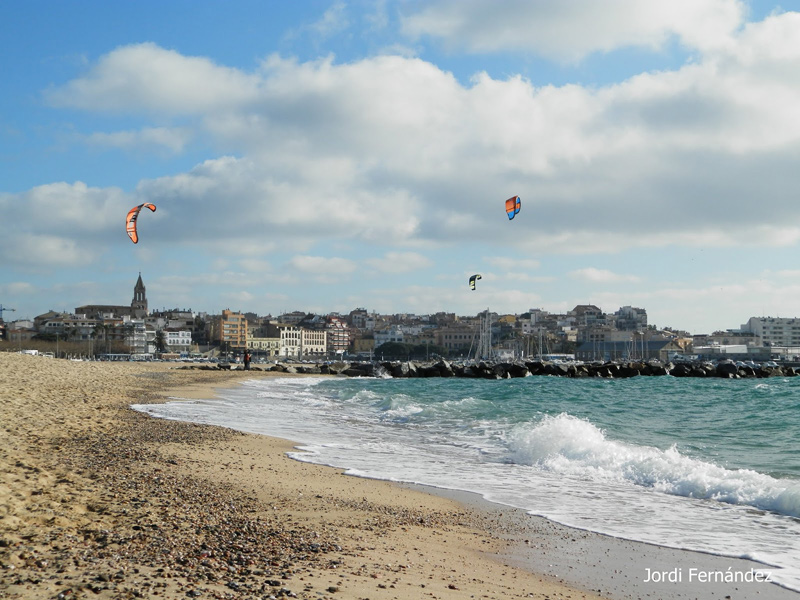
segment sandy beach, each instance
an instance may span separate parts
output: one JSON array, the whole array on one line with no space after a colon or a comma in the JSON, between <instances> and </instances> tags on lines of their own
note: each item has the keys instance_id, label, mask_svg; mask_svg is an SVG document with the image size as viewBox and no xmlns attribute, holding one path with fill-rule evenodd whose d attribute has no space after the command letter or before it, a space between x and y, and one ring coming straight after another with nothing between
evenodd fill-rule
<instances>
[{"instance_id":1,"label":"sandy beach","mask_svg":"<svg viewBox=\"0 0 800 600\"><path fill-rule=\"evenodd\" d=\"M622 541L572 529L487 503L471 495L350 477L337 470L288 459L291 442L218 428L150 418L129 408L130 404L160 402L169 397L212 398L216 389L235 386L246 378L276 376L265 372L183 370L170 363L89 363L2 353L0 369L0 598L327 598L331 599L466 598L797 598L798 594L767 584L644 584L645 568L725 570L759 567L753 563Z\"/></svg>"},{"instance_id":2,"label":"sandy beach","mask_svg":"<svg viewBox=\"0 0 800 600\"><path fill-rule=\"evenodd\" d=\"M266 373L188 371L166 364L72 362L6 353L0 356L0 473L0 598L349 598L592 598L588 594L506 564L495 557L510 544L500 535L516 525L453 500L388 483L344 476L339 470L301 463L284 456L292 446L286 441L209 427L153 419L127 408L133 402L157 402L169 396L212 397L214 387L233 386L244 377L271 376Z\"/></svg>"}]
</instances>

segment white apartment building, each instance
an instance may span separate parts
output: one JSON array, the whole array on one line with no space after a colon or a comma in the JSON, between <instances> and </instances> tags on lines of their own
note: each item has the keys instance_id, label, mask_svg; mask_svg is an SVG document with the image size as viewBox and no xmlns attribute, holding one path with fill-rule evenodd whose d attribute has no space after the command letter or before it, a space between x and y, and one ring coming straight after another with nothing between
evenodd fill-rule
<instances>
[{"instance_id":1,"label":"white apartment building","mask_svg":"<svg viewBox=\"0 0 800 600\"><path fill-rule=\"evenodd\" d=\"M794 347L800 347L800 318L755 317L751 317L748 322L741 327L742 331L752 332L760 340L762 345L771 346Z\"/></svg>"},{"instance_id":2,"label":"white apartment building","mask_svg":"<svg viewBox=\"0 0 800 600\"><path fill-rule=\"evenodd\" d=\"M318 357L325 356L327 352L327 332L323 330L300 328L301 335L300 340L301 356L308 357L314 356Z\"/></svg>"},{"instance_id":3,"label":"white apartment building","mask_svg":"<svg viewBox=\"0 0 800 600\"><path fill-rule=\"evenodd\" d=\"M192 332L188 330L168 330L164 330L164 337L166 345L171 352L184 353L189 353L192 343Z\"/></svg>"},{"instance_id":4,"label":"white apartment building","mask_svg":"<svg viewBox=\"0 0 800 600\"><path fill-rule=\"evenodd\" d=\"M129 347L131 354L146 354L148 351L147 332L144 319L135 319L125 316L123 319L123 326L126 332L126 341Z\"/></svg>"},{"instance_id":5,"label":"white apartment building","mask_svg":"<svg viewBox=\"0 0 800 600\"><path fill-rule=\"evenodd\" d=\"M285 357L299 357L301 354L301 328L288 325L279 325L277 328L279 332L280 344L280 356Z\"/></svg>"}]
</instances>

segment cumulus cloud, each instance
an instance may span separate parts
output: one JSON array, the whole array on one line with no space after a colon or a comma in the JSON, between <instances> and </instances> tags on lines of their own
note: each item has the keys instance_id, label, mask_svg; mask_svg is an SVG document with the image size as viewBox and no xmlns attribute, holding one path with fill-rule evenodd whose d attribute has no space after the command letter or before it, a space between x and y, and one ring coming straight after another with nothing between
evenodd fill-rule
<instances>
[{"instance_id":1,"label":"cumulus cloud","mask_svg":"<svg viewBox=\"0 0 800 600\"><path fill-rule=\"evenodd\" d=\"M594 52L607 52L623 47L642 47L657 51L673 38L677 38L687 46L704 50L731 45L733 33L741 26L746 11L744 3L739 0L676 0L669 2L640 2L636 0L615 0L604 2L588 0L562 0L558 2L532 2L525 0L508 0L499 5L478 0L436 0L422 4L420 10L407 12L402 21L404 32L411 37L428 36L442 40L447 46L474 52L527 51L564 61L577 61Z\"/></svg>"},{"instance_id":2,"label":"cumulus cloud","mask_svg":"<svg viewBox=\"0 0 800 600\"><path fill-rule=\"evenodd\" d=\"M258 95L258 78L235 69L217 65L208 58L185 56L173 50L164 49L152 43L143 43L118 48L104 56L83 75L63 86L50 89L44 95L51 105L114 112L162 112L174 114L196 114L239 107L255 100Z\"/></svg>"}]
</instances>

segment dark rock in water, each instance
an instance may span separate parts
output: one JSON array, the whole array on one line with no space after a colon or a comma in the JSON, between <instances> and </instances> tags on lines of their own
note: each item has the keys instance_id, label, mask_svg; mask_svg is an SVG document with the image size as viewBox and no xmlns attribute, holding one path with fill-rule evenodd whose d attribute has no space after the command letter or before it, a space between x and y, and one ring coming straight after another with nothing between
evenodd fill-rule
<instances>
[{"instance_id":1,"label":"dark rock in water","mask_svg":"<svg viewBox=\"0 0 800 600\"><path fill-rule=\"evenodd\" d=\"M719 362L716 367L716 375L720 377L727 378L732 378L739 375L739 367L735 363L731 362Z\"/></svg>"},{"instance_id":2,"label":"dark rock in water","mask_svg":"<svg viewBox=\"0 0 800 600\"><path fill-rule=\"evenodd\" d=\"M753 378L757 376L754 368L748 365L746 365L739 368L738 372L740 377L745 378Z\"/></svg>"},{"instance_id":3,"label":"dark rock in water","mask_svg":"<svg viewBox=\"0 0 800 600\"><path fill-rule=\"evenodd\" d=\"M470 378L474 378L479 377L479 373L476 367L468 365L461 368L458 373L460 377Z\"/></svg>"},{"instance_id":4,"label":"dark rock in water","mask_svg":"<svg viewBox=\"0 0 800 600\"><path fill-rule=\"evenodd\" d=\"M529 371L531 375L540 375L544 374L545 368L544 364L540 361L530 361L525 363L525 365Z\"/></svg>"},{"instance_id":5,"label":"dark rock in water","mask_svg":"<svg viewBox=\"0 0 800 600\"><path fill-rule=\"evenodd\" d=\"M621 366L618 373L618 377L629 378L639 376L641 372L636 366L631 364Z\"/></svg>"},{"instance_id":6,"label":"dark rock in water","mask_svg":"<svg viewBox=\"0 0 800 600\"><path fill-rule=\"evenodd\" d=\"M441 377L441 372L437 367L433 365L422 365L417 371L420 377Z\"/></svg>"},{"instance_id":7,"label":"dark rock in water","mask_svg":"<svg viewBox=\"0 0 800 600\"><path fill-rule=\"evenodd\" d=\"M506 365L506 369L510 376L510 377L514 378L527 377L531 375L529 370L525 364L517 363L510 363Z\"/></svg>"},{"instance_id":8,"label":"dark rock in water","mask_svg":"<svg viewBox=\"0 0 800 600\"><path fill-rule=\"evenodd\" d=\"M366 371L359 368L354 367L350 367L345 369L339 373L351 377L362 377L367 376Z\"/></svg>"},{"instance_id":9,"label":"dark rock in water","mask_svg":"<svg viewBox=\"0 0 800 600\"><path fill-rule=\"evenodd\" d=\"M491 366L491 371L496 375L498 379L510 378L507 368L508 365L504 363L494 364L496 365Z\"/></svg>"},{"instance_id":10,"label":"dark rock in water","mask_svg":"<svg viewBox=\"0 0 800 600\"><path fill-rule=\"evenodd\" d=\"M601 366L596 366L591 369L590 372L591 376L606 378L613 378L612 372L611 368L607 365L599 365Z\"/></svg>"},{"instance_id":11,"label":"dark rock in water","mask_svg":"<svg viewBox=\"0 0 800 600\"><path fill-rule=\"evenodd\" d=\"M544 372L548 375L563 377L567 377L571 374L568 366L560 363L556 364L552 363L545 363L544 368Z\"/></svg>"},{"instance_id":12,"label":"dark rock in water","mask_svg":"<svg viewBox=\"0 0 800 600\"><path fill-rule=\"evenodd\" d=\"M433 366L439 370L440 376L445 377L452 377L456 375L450 363L442 359Z\"/></svg>"},{"instance_id":13,"label":"dark rock in water","mask_svg":"<svg viewBox=\"0 0 800 600\"><path fill-rule=\"evenodd\" d=\"M364 375L370 377L374 376L375 371L375 367L372 363L368 363L364 362L365 363L361 363L351 364L351 368L357 369L363 372Z\"/></svg>"},{"instance_id":14,"label":"dark rock in water","mask_svg":"<svg viewBox=\"0 0 800 600\"><path fill-rule=\"evenodd\" d=\"M651 365L650 368L652 376L665 376L669 374L667 367L663 365Z\"/></svg>"},{"instance_id":15,"label":"dark rock in water","mask_svg":"<svg viewBox=\"0 0 800 600\"><path fill-rule=\"evenodd\" d=\"M762 366L757 369L756 373L759 378L775 377L779 377L784 375L783 369L779 366L775 367L767 366Z\"/></svg>"},{"instance_id":16,"label":"dark rock in water","mask_svg":"<svg viewBox=\"0 0 800 600\"><path fill-rule=\"evenodd\" d=\"M692 369L691 365L683 363L679 363L670 370L670 374L676 377L687 377L691 376Z\"/></svg>"}]
</instances>

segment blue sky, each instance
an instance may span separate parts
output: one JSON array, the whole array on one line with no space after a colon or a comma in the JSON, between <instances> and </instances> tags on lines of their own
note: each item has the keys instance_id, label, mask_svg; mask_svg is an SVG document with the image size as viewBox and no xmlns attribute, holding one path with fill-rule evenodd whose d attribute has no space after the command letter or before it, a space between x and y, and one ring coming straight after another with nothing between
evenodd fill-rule
<instances>
[{"instance_id":1,"label":"blue sky","mask_svg":"<svg viewBox=\"0 0 800 600\"><path fill-rule=\"evenodd\" d=\"M7 320L93 303L128 304L141 271L152 308L186 308L215 313L225 308L271 315L293 310L328 313L361 307L385 313L447 311L469 316L485 308L519 315L532 307L560 313L589 302L610 313L627 304L647 309L650 323L699 333L738 327L752 316L800 316L800 4L732 0L496 2L486 0L69 2L31 1L0 4L0 216L0 304L18 309ZM158 212L141 215L137 246L123 232L126 211L143 201L157 204ZM504 199L520 195L523 209L512 222L504 215ZM466 281L473 272L483 274L477 290L470 291Z\"/></svg>"}]
</instances>

